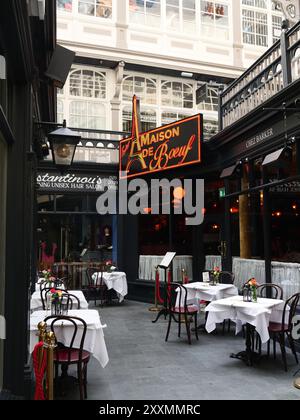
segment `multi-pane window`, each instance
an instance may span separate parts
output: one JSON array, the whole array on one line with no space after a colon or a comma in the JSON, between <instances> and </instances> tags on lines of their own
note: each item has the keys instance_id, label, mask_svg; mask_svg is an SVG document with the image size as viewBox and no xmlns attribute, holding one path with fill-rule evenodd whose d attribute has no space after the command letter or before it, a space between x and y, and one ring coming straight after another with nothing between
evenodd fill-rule
<instances>
[{"instance_id":1,"label":"multi-pane window","mask_svg":"<svg viewBox=\"0 0 300 420\"><path fill-rule=\"evenodd\" d=\"M72 12L73 6L73 0L57 0L57 9L62 11L71 12Z\"/></svg>"},{"instance_id":2,"label":"multi-pane window","mask_svg":"<svg viewBox=\"0 0 300 420\"><path fill-rule=\"evenodd\" d=\"M167 28L176 31L180 30L183 32L194 33L196 30L196 0L166 0L166 24Z\"/></svg>"},{"instance_id":3,"label":"multi-pane window","mask_svg":"<svg viewBox=\"0 0 300 420\"><path fill-rule=\"evenodd\" d=\"M129 4L130 22L139 24L144 25L156 27L160 26L161 22L161 0L129 0Z\"/></svg>"},{"instance_id":4,"label":"multi-pane window","mask_svg":"<svg viewBox=\"0 0 300 420\"><path fill-rule=\"evenodd\" d=\"M141 111L140 115L141 129L142 132L148 131L157 127L157 114L155 110L146 108L142 108ZM123 110L123 131L127 132L131 132L132 126L132 107L130 106L126 106Z\"/></svg>"},{"instance_id":5,"label":"multi-pane window","mask_svg":"<svg viewBox=\"0 0 300 420\"><path fill-rule=\"evenodd\" d=\"M191 116L190 114L185 114L181 112L163 112L161 116L161 123L162 125L166 125L171 123Z\"/></svg>"},{"instance_id":6,"label":"multi-pane window","mask_svg":"<svg viewBox=\"0 0 300 420\"><path fill-rule=\"evenodd\" d=\"M123 83L123 101L131 101L134 94L140 99L142 103L153 105L157 105L157 92L156 81L148 78L137 76L133 76L129 77L126 77Z\"/></svg>"},{"instance_id":7,"label":"multi-pane window","mask_svg":"<svg viewBox=\"0 0 300 420\"><path fill-rule=\"evenodd\" d=\"M168 106L180 108L188 108L192 109L194 106L194 92L193 85L187 83L162 81L161 90L161 102L162 106Z\"/></svg>"},{"instance_id":8,"label":"multi-pane window","mask_svg":"<svg viewBox=\"0 0 300 420\"><path fill-rule=\"evenodd\" d=\"M212 36L217 36L223 39L228 39L229 35L229 10L228 6L225 2L211 1L207 1L201 0L201 31L202 35L211 37Z\"/></svg>"},{"instance_id":9,"label":"multi-pane window","mask_svg":"<svg viewBox=\"0 0 300 420\"><path fill-rule=\"evenodd\" d=\"M219 92L218 87L207 86L206 89L206 94L198 105L198 109L200 110L213 111L217 111L218 109L218 102Z\"/></svg>"},{"instance_id":10,"label":"multi-pane window","mask_svg":"<svg viewBox=\"0 0 300 420\"><path fill-rule=\"evenodd\" d=\"M57 101L57 121L58 123L62 123L64 118L64 104L63 100L59 99Z\"/></svg>"},{"instance_id":11,"label":"multi-pane window","mask_svg":"<svg viewBox=\"0 0 300 420\"><path fill-rule=\"evenodd\" d=\"M218 132L218 124L217 120L215 120L209 119L204 117L203 128L203 130L204 140L207 141L213 136L217 134Z\"/></svg>"},{"instance_id":12,"label":"multi-pane window","mask_svg":"<svg viewBox=\"0 0 300 420\"><path fill-rule=\"evenodd\" d=\"M87 98L97 98L106 99L106 81L105 74L97 72L90 70L77 70L72 72L70 76L70 96L79 96Z\"/></svg>"},{"instance_id":13,"label":"multi-pane window","mask_svg":"<svg viewBox=\"0 0 300 420\"><path fill-rule=\"evenodd\" d=\"M242 9L242 20L243 42L249 44L266 47L268 46L268 17L266 13L259 12L254 10Z\"/></svg>"},{"instance_id":14,"label":"multi-pane window","mask_svg":"<svg viewBox=\"0 0 300 420\"><path fill-rule=\"evenodd\" d=\"M272 40L274 44L280 37L282 25L282 16L272 15Z\"/></svg>"},{"instance_id":15,"label":"multi-pane window","mask_svg":"<svg viewBox=\"0 0 300 420\"><path fill-rule=\"evenodd\" d=\"M69 114L70 126L76 128L100 129L104 129L106 125L106 115L105 108L104 104L94 102L75 100L70 102Z\"/></svg>"},{"instance_id":16,"label":"multi-pane window","mask_svg":"<svg viewBox=\"0 0 300 420\"><path fill-rule=\"evenodd\" d=\"M112 17L112 0L78 0L78 12L81 14L109 19Z\"/></svg>"}]
</instances>

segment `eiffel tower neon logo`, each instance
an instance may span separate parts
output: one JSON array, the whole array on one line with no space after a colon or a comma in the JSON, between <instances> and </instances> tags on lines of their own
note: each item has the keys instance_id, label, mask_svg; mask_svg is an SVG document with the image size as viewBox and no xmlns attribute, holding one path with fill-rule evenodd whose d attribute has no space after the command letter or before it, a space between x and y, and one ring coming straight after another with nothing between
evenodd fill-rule
<instances>
[{"instance_id":1,"label":"eiffel tower neon logo","mask_svg":"<svg viewBox=\"0 0 300 420\"><path fill-rule=\"evenodd\" d=\"M125 169L126 173L129 173L131 167L134 162L138 162L143 170L147 169L147 165L143 157L142 152L142 147L140 141L140 134L141 130L140 123L140 102L135 94L133 97L132 123L131 137L127 140L131 140L125 145L121 147L121 158L127 153L130 147L129 158Z\"/></svg>"}]
</instances>

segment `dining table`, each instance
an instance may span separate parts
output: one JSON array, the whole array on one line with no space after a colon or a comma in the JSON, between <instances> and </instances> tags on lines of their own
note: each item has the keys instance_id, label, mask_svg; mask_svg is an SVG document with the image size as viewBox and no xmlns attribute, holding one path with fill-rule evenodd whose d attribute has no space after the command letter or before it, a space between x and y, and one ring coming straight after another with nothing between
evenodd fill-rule
<instances>
[{"instance_id":1,"label":"dining table","mask_svg":"<svg viewBox=\"0 0 300 420\"><path fill-rule=\"evenodd\" d=\"M43 310L43 306L42 302L41 293L40 291L37 291L32 294L30 303L30 307L31 311L42 310ZM89 304L88 303L82 291L76 290L69 290L69 291L65 293L68 293L75 296L79 299L80 309L88 309ZM73 301L72 299L74 309L77 309L78 304L76 299L74 299Z\"/></svg>"},{"instance_id":2,"label":"dining table","mask_svg":"<svg viewBox=\"0 0 300 420\"><path fill-rule=\"evenodd\" d=\"M114 271L112 272L97 272L92 275L92 279L96 282L97 280L98 284L102 276L103 281L106 285L108 290L115 290L117 294L120 303L123 302L123 301L125 297L128 293L128 287L126 274L124 272Z\"/></svg>"},{"instance_id":3,"label":"dining table","mask_svg":"<svg viewBox=\"0 0 300 420\"><path fill-rule=\"evenodd\" d=\"M252 366L254 361L261 356L253 351L254 346L253 343L254 336L253 332L256 331L260 338L262 343L266 343L270 338L268 327L270 322L282 323L282 319L285 302L278 299L258 298L256 302L245 302L242 296L232 296L227 298L214 301L209 304L205 309L208 314L205 327L207 332L210 333L216 329L217 324L222 322L227 319L232 320L236 325L236 334L241 333L243 325L246 327L246 341L245 350L235 354L231 353L231 357L243 360L248 366ZM289 315L287 310L286 316Z\"/></svg>"},{"instance_id":4,"label":"dining table","mask_svg":"<svg viewBox=\"0 0 300 420\"><path fill-rule=\"evenodd\" d=\"M72 317L73 316L83 319L87 325L87 329L83 349L91 353L91 354L100 364L104 368L108 363L109 359L104 336L104 329L107 327L101 323L99 312L96 310L68 310L68 316ZM46 318L51 315L51 311L35 311L30 316L30 331L29 350L30 354L33 352L34 348L38 341L38 324ZM69 321L63 320L55 326L54 331L57 341L67 346L68 346L71 340L74 329L73 325ZM81 334L78 334L73 346L75 348L79 348L80 344Z\"/></svg>"}]
</instances>

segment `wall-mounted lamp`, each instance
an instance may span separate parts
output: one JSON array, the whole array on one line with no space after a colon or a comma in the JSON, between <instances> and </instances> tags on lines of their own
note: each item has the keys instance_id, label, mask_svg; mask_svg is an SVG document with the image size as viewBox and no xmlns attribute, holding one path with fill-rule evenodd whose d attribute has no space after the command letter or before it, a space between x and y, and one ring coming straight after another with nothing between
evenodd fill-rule
<instances>
[{"instance_id":1,"label":"wall-mounted lamp","mask_svg":"<svg viewBox=\"0 0 300 420\"><path fill-rule=\"evenodd\" d=\"M52 155L54 163L58 168L62 170L66 169L72 165L77 145L81 139L81 136L77 133L71 130L66 127L66 122L64 119L63 126L48 134L47 137L49 141L52 152Z\"/></svg>"}]
</instances>

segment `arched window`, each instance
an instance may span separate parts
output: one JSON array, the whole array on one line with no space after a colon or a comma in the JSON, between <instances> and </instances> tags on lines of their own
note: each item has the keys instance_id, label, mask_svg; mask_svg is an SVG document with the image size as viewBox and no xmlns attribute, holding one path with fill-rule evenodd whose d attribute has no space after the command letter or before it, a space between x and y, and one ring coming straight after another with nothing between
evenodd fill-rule
<instances>
[{"instance_id":1,"label":"arched window","mask_svg":"<svg viewBox=\"0 0 300 420\"><path fill-rule=\"evenodd\" d=\"M170 106L180 108L188 108L192 109L194 106L194 97L193 86L187 83L162 81L161 96L162 94L162 106Z\"/></svg>"},{"instance_id":2,"label":"arched window","mask_svg":"<svg viewBox=\"0 0 300 420\"><path fill-rule=\"evenodd\" d=\"M78 0L78 13L81 14L103 18L107 19L111 19L112 17L112 0Z\"/></svg>"},{"instance_id":3,"label":"arched window","mask_svg":"<svg viewBox=\"0 0 300 420\"><path fill-rule=\"evenodd\" d=\"M141 123L141 131L143 132L148 131L157 127L157 114L155 110L146 108L142 108L141 111L140 119ZM130 133L132 128L132 107L130 106L126 106L123 110L123 131L128 132Z\"/></svg>"},{"instance_id":4,"label":"arched window","mask_svg":"<svg viewBox=\"0 0 300 420\"><path fill-rule=\"evenodd\" d=\"M129 4L130 22L135 24L151 26L156 27L160 26L161 22L161 0L129 0Z\"/></svg>"},{"instance_id":5,"label":"arched window","mask_svg":"<svg viewBox=\"0 0 300 420\"><path fill-rule=\"evenodd\" d=\"M97 72L90 70L74 70L70 75L70 96L82 97L87 98L96 98L106 99L106 75L103 73Z\"/></svg>"},{"instance_id":6,"label":"arched window","mask_svg":"<svg viewBox=\"0 0 300 420\"><path fill-rule=\"evenodd\" d=\"M131 101L134 94L142 101L140 102L150 105L157 105L157 92L156 81L148 78L137 76L131 76L125 78L123 82L123 101Z\"/></svg>"}]
</instances>

